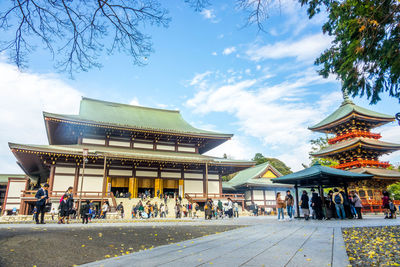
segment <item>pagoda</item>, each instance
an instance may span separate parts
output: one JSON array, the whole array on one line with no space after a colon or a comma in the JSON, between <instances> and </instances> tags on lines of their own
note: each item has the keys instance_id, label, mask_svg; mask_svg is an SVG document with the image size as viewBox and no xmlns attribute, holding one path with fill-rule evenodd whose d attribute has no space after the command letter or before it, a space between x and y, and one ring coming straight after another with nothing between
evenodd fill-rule
<instances>
[{"instance_id":1,"label":"pagoda","mask_svg":"<svg viewBox=\"0 0 400 267\"><path fill-rule=\"evenodd\" d=\"M209 197L215 198L222 197L222 176L253 166L254 162L213 157L202 154L230 139L233 135L197 129L184 120L179 111L143 107L110 102L87 98L81 99L79 114L57 114L45 112L43 114L49 144L23 144L9 143L9 147L16 158L18 164L29 177L33 178L40 184L48 182L51 202L56 205L67 188L71 185L75 198L79 196L84 200L90 200L99 203L106 199L116 200L113 195L136 198L143 192L149 192L153 196L164 194L180 195L200 202ZM25 187L16 189L16 199L23 190L20 205L15 205L21 214L29 214L36 200L32 194Z\"/></svg>"},{"instance_id":2,"label":"pagoda","mask_svg":"<svg viewBox=\"0 0 400 267\"><path fill-rule=\"evenodd\" d=\"M309 128L310 130L334 135L333 138L328 139L328 146L318 151L310 154L315 157L328 158L338 162L333 168L374 175L373 179L365 181L360 181L352 184L348 187L353 190L358 191L361 198L373 200L380 200L382 191L389 185L400 180L400 172L388 169L391 164L379 160L380 156L393 152L400 149L400 144L392 143L381 141L381 134L370 131L395 120L393 116L380 113L355 105L349 98L345 91L343 95L344 100L338 109L322 121Z\"/></svg>"}]
</instances>

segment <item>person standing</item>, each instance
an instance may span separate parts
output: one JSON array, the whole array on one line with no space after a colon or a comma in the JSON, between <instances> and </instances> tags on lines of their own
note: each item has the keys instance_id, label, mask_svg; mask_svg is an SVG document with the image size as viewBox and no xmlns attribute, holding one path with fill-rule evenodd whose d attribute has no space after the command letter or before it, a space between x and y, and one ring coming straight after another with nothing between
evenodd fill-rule
<instances>
[{"instance_id":1,"label":"person standing","mask_svg":"<svg viewBox=\"0 0 400 267\"><path fill-rule=\"evenodd\" d=\"M90 201L88 200L86 200L86 204L81 208L81 213L82 223L84 224L88 224L88 219L90 212Z\"/></svg>"},{"instance_id":2,"label":"person standing","mask_svg":"<svg viewBox=\"0 0 400 267\"><path fill-rule=\"evenodd\" d=\"M353 191L352 194L352 201L357 214L357 219L362 219L362 212L361 214L362 204L361 199L359 197L356 193L356 192Z\"/></svg>"},{"instance_id":3,"label":"person standing","mask_svg":"<svg viewBox=\"0 0 400 267\"><path fill-rule=\"evenodd\" d=\"M300 206L302 210L302 212L305 218L305 220L308 220L309 218L310 213L309 208L309 199L307 191L304 190L301 197Z\"/></svg>"},{"instance_id":4,"label":"person standing","mask_svg":"<svg viewBox=\"0 0 400 267\"><path fill-rule=\"evenodd\" d=\"M283 211L285 204L284 200L281 199L281 194L279 191L276 196L276 207L278 211L278 221L283 221L284 219L284 213ZM281 218L282 216L282 220Z\"/></svg>"},{"instance_id":5,"label":"person standing","mask_svg":"<svg viewBox=\"0 0 400 267\"><path fill-rule=\"evenodd\" d=\"M39 189L36 194L35 197L37 199L36 203L37 213L35 220L36 218L36 224L45 224L44 220L45 210L46 203L49 197L48 195L48 191L49 185L46 183L45 183L42 188ZM40 223L39 220L39 214L40 216Z\"/></svg>"},{"instance_id":6,"label":"person standing","mask_svg":"<svg viewBox=\"0 0 400 267\"><path fill-rule=\"evenodd\" d=\"M109 205L108 206L108 201L105 201L102 207L101 216L102 219L106 219L106 215L108 211Z\"/></svg>"},{"instance_id":7,"label":"person standing","mask_svg":"<svg viewBox=\"0 0 400 267\"><path fill-rule=\"evenodd\" d=\"M49 213L51 213L52 221L54 221L54 217L56 212L55 208L52 208L51 212Z\"/></svg>"},{"instance_id":8,"label":"person standing","mask_svg":"<svg viewBox=\"0 0 400 267\"><path fill-rule=\"evenodd\" d=\"M63 196L63 200L61 202L59 206L59 219L58 224L63 224L65 223L64 220L67 216L68 218L69 213L68 198L69 198L68 194L64 194Z\"/></svg>"},{"instance_id":9,"label":"person standing","mask_svg":"<svg viewBox=\"0 0 400 267\"><path fill-rule=\"evenodd\" d=\"M311 200L312 204L312 208L314 212L315 216L316 219L321 220L322 220L322 201L318 193L314 192L312 194L312 198ZM313 218L314 220L314 215Z\"/></svg>"},{"instance_id":10,"label":"person standing","mask_svg":"<svg viewBox=\"0 0 400 267\"><path fill-rule=\"evenodd\" d=\"M346 218L346 216L343 204L344 202L342 195L340 194L338 189L336 187L332 196L332 200L335 204L337 214L339 219L343 219L342 220Z\"/></svg>"},{"instance_id":11,"label":"person standing","mask_svg":"<svg viewBox=\"0 0 400 267\"><path fill-rule=\"evenodd\" d=\"M228 212L229 218L232 218L233 214L233 203L231 199L232 198L228 198L228 204L227 209L228 207Z\"/></svg>"},{"instance_id":12,"label":"person standing","mask_svg":"<svg viewBox=\"0 0 400 267\"><path fill-rule=\"evenodd\" d=\"M74 213L74 206L73 191L73 187L70 186L65 193L68 197L68 202L67 204L68 212L65 218L66 218L66 223L69 224L69 220L70 216Z\"/></svg>"},{"instance_id":13,"label":"person standing","mask_svg":"<svg viewBox=\"0 0 400 267\"><path fill-rule=\"evenodd\" d=\"M239 211L239 206L237 202L235 202L234 205L234 217L239 218L239 212L238 209Z\"/></svg>"},{"instance_id":14,"label":"person standing","mask_svg":"<svg viewBox=\"0 0 400 267\"><path fill-rule=\"evenodd\" d=\"M390 210L389 201L389 193L387 191L383 191L382 204L384 209L385 219L389 219L390 214L391 214Z\"/></svg>"},{"instance_id":15,"label":"person standing","mask_svg":"<svg viewBox=\"0 0 400 267\"><path fill-rule=\"evenodd\" d=\"M287 190L285 198L285 201L287 209L287 213L289 217L289 220L292 220L293 212L294 199L292 195L291 194L290 190Z\"/></svg>"}]
</instances>

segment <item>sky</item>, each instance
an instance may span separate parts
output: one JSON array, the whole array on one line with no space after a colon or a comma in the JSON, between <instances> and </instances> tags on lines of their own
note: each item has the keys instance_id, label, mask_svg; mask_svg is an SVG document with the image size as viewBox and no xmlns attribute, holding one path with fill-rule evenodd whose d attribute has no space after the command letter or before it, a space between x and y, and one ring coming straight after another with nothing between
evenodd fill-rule
<instances>
[{"instance_id":1,"label":"sky","mask_svg":"<svg viewBox=\"0 0 400 267\"><path fill-rule=\"evenodd\" d=\"M54 62L50 55L39 46L29 57L28 67L21 71L9 62L5 54L0 55L0 124L0 173L22 173L8 147L8 142L28 144L48 144L43 118L42 111L64 114L78 114L81 96L115 102L159 108L179 109L184 119L198 128L234 134L232 139L206 154L221 157L225 153L233 159L250 159L257 153L280 159L295 171L303 168L302 163L309 164L310 140L322 136L307 129L327 116L340 106L342 99L340 84L333 76L326 79L318 76L314 60L324 49L328 48L332 39L322 34L321 27L325 19L324 13L309 20L305 10L296 1L280 0L280 6L273 2L270 8L270 16L264 25L264 32L260 32L255 26L245 26L246 14L222 1L216 1L201 12L196 12L181 0L162 1L172 20L168 28L146 27L145 32L152 36L153 51L145 66L135 66L125 54L102 55L101 60L103 67L75 74L72 80L67 73L59 73L54 68ZM380 112L393 115L400 111L400 105L396 99L384 96L378 104L370 106L366 98L352 99L356 104ZM384 136L381 140L400 143L400 126L394 122L374 130ZM381 157L395 164L400 164L400 151Z\"/></svg>"}]
</instances>

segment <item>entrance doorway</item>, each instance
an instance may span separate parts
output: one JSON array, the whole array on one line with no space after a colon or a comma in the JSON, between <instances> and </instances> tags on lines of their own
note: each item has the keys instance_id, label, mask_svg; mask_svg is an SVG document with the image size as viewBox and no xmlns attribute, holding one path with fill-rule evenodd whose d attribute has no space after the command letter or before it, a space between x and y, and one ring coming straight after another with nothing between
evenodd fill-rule
<instances>
[{"instance_id":1,"label":"entrance doorway","mask_svg":"<svg viewBox=\"0 0 400 267\"><path fill-rule=\"evenodd\" d=\"M129 178L123 177L112 177L111 180L111 191L114 195L114 196L118 198L121 197L128 197L129 187Z\"/></svg>"},{"instance_id":2,"label":"entrance doorway","mask_svg":"<svg viewBox=\"0 0 400 267\"><path fill-rule=\"evenodd\" d=\"M178 196L179 190L179 180L175 179L167 179L163 180L163 192L164 194L169 196L170 197Z\"/></svg>"},{"instance_id":3,"label":"entrance doorway","mask_svg":"<svg viewBox=\"0 0 400 267\"><path fill-rule=\"evenodd\" d=\"M138 178L138 196L142 195L140 194L145 194L147 190L147 193L151 196L149 197L154 197L155 181L155 179L143 178Z\"/></svg>"}]
</instances>

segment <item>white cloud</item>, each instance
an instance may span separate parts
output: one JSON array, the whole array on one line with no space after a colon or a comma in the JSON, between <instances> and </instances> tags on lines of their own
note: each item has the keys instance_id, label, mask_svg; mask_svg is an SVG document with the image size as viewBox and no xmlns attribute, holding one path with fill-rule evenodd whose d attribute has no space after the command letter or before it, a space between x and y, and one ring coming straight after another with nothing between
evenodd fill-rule
<instances>
[{"instance_id":1,"label":"white cloud","mask_svg":"<svg viewBox=\"0 0 400 267\"><path fill-rule=\"evenodd\" d=\"M378 132L380 132L382 136L382 141L390 142L400 144L400 128L396 122L393 122L375 130L373 131ZM389 161L393 164L400 164L400 151L395 151L397 152L392 153L382 156L381 160L384 161Z\"/></svg>"},{"instance_id":2,"label":"white cloud","mask_svg":"<svg viewBox=\"0 0 400 267\"><path fill-rule=\"evenodd\" d=\"M137 97L135 97L128 103L131 105L139 106L139 104L140 106L139 101Z\"/></svg>"},{"instance_id":3,"label":"white cloud","mask_svg":"<svg viewBox=\"0 0 400 267\"><path fill-rule=\"evenodd\" d=\"M322 33L306 36L301 39L296 41L288 40L262 46L255 45L249 48L246 52L250 59L254 61L259 61L269 59L277 59L293 57L300 61L313 61L324 49L328 48L331 42L332 38L328 36L323 35Z\"/></svg>"},{"instance_id":4,"label":"white cloud","mask_svg":"<svg viewBox=\"0 0 400 267\"><path fill-rule=\"evenodd\" d=\"M329 107L340 102L340 92L334 92L320 97L318 101L310 102L305 99L314 93L308 87L331 82L333 80L326 80L317 75L314 71L308 69L298 74L288 77L286 81L276 85L269 85L264 77L242 80L230 84L214 82L207 90L198 91L191 99L187 100L186 105L192 108L194 112L205 114L213 112L226 112L236 118L237 129L245 136L258 138L262 143L263 147L257 147L258 152L264 149L264 155L280 158L295 170L302 169L301 163L308 163L309 141L313 133L306 128L325 116ZM231 153L239 156L243 151L236 147ZM246 152L246 156L241 156L244 158L254 154L255 150ZM235 77L239 75L232 69L230 74ZM326 98L330 98L330 102L322 101ZM237 149L236 154L233 152Z\"/></svg>"},{"instance_id":5,"label":"white cloud","mask_svg":"<svg viewBox=\"0 0 400 267\"><path fill-rule=\"evenodd\" d=\"M216 17L214 9L203 9L200 13L203 17L204 18L211 21L213 23L218 23L219 21Z\"/></svg>"},{"instance_id":6,"label":"white cloud","mask_svg":"<svg viewBox=\"0 0 400 267\"><path fill-rule=\"evenodd\" d=\"M203 17L207 19L211 19L215 18L214 10L212 9L205 9L199 14L203 15Z\"/></svg>"},{"instance_id":7,"label":"white cloud","mask_svg":"<svg viewBox=\"0 0 400 267\"><path fill-rule=\"evenodd\" d=\"M232 47L225 48L222 53L224 55L228 55L233 53L237 50L236 49L233 45Z\"/></svg>"},{"instance_id":8,"label":"white cloud","mask_svg":"<svg viewBox=\"0 0 400 267\"><path fill-rule=\"evenodd\" d=\"M215 52L212 52L213 57L214 56L217 56L218 55L217 52L213 51Z\"/></svg>"},{"instance_id":9,"label":"white cloud","mask_svg":"<svg viewBox=\"0 0 400 267\"><path fill-rule=\"evenodd\" d=\"M79 106L82 93L63 82L54 75L47 75L28 73L22 73L14 66L0 62L0 88L1 94L0 105L2 108L0 115L0 123L2 126L0 130L0 170L3 172L22 172L15 162L17 161L10 151L8 146L8 142L28 144L48 144L43 118L42 111L65 114L77 114L79 110Z\"/></svg>"},{"instance_id":10,"label":"white cloud","mask_svg":"<svg viewBox=\"0 0 400 267\"><path fill-rule=\"evenodd\" d=\"M205 153L205 155L213 156L217 157L221 157L225 154L230 158L236 159L239 160L248 160L252 158L254 156L255 152L254 148L251 147L245 139L244 137L240 136L234 136L232 139Z\"/></svg>"},{"instance_id":11,"label":"white cloud","mask_svg":"<svg viewBox=\"0 0 400 267\"><path fill-rule=\"evenodd\" d=\"M196 74L189 83L190 86L195 86L201 89L205 89L207 86L207 81L206 83L205 78L211 74L213 72L209 71L204 71L206 72Z\"/></svg>"}]
</instances>

